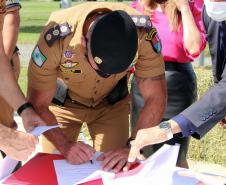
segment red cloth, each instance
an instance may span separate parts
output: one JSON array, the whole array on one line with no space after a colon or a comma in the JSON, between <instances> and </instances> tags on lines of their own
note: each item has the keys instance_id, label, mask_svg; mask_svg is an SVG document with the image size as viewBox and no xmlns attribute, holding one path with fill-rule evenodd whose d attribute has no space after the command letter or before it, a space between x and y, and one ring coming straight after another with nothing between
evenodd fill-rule
<instances>
[{"instance_id":1,"label":"red cloth","mask_svg":"<svg viewBox=\"0 0 226 185\"><path fill-rule=\"evenodd\" d=\"M53 160L57 160L65 158L61 155L45 154L38 154L37 156L32 159L21 168L8 178L5 180L4 184L17 185L57 185L57 179L54 167ZM84 183L81 185L103 185L102 181L100 178L99 180L92 181L90 182Z\"/></svg>"}]
</instances>

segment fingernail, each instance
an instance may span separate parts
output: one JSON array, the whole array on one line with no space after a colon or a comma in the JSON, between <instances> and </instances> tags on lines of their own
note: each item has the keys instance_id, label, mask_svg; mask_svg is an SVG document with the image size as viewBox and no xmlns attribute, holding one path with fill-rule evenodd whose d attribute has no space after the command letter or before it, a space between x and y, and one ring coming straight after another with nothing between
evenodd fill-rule
<instances>
[{"instance_id":1,"label":"fingernail","mask_svg":"<svg viewBox=\"0 0 226 185\"><path fill-rule=\"evenodd\" d=\"M124 172L128 171L128 169L129 168L125 167L123 169Z\"/></svg>"}]
</instances>

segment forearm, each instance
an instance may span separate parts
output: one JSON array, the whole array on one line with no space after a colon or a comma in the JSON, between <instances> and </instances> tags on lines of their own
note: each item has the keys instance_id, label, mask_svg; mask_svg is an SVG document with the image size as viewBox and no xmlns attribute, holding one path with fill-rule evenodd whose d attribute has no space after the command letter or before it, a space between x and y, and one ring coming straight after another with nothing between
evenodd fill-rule
<instances>
[{"instance_id":1,"label":"forearm","mask_svg":"<svg viewBox=\"0 0 226 185\"><path fill-rule=\"evenodd\" d=\"M137 82L145 103L143 108L140 113L136 126L132 132L132 137L135 137L138 130L145 128L152 127L158 124L161 120L163 116L165 110L167 97L166 90L166 86L164 74L160 76L148 79L141 79L137 78Z\"/></svg>"},{"instance_id":2,"label":"forearm","mask_svg":"<svg viewBox=\"0 0 226 185\"><path fill-rule=\"evenodd\" d=\"M25 103L25 99L23 94L20 89L17 83L13 74L12 69L4 52L3 45L1 41L0 44L0 59L1 57L0 64L0 79L2 79L0 87L0 94L16 111L18 108L18 107ZM0 33L0 39L2 42L2 33Z\"/></svg>"},{"instance_id":3,"label":"forearm","mask_svg":"<svg viewBox=\"0 0 226 185\"><path fill-rule=\"evenodd\" d=\"M163 101L164 97L163 99L157 97L152 100L148 100L145 104L141 112L138 120L136 124L136 126L132 132L131 137L135 137L138 130L151 127L158 125L162 118L164 113L165 107L165 102Z\"/></svg>"},{"instance_id":4,"label":"forearm","mask_svg":"<svg viewBox=\"0 0 226 185\"><path fill-rule=\"evenodd\" d=\"M182 21L183 27L183 39L185 48L189 51L190 54L195 54L199 52L201 41L201 34L196 24L192 13L190 9L189 5L186 5L181 8Z\"/></svg>"},{"instance_id":5,"label":"forearm","mask_svg":"<svg viewBox=\"0 0 226 185\"><path fill-rule=\"evenodd\" d=\"M63 133L60 128L56 128L49 131L44 134L55 146L59 151L63 152L64 149L66 144L69 142L68 140ZM48 108L49 107L43 108L39 108L35 107L36 112L37 112L44 121L49 125L54 125L58 124L56 119L54 115Z\"/></svg>"},{"instance_id":6,"label":"forearm","mask_svg":"<svg viewBox=\"0 0 226 185\"><path fill-rule=\"evenodd\" d=\"M3 35L4 41L3 39L4 49L6 54L9 59L10 59L12 55L15 48L18 36L19 30L20 20L19 9L9 12L7 12L5 16L3 28Z\"/></svg>"}]
</instances>

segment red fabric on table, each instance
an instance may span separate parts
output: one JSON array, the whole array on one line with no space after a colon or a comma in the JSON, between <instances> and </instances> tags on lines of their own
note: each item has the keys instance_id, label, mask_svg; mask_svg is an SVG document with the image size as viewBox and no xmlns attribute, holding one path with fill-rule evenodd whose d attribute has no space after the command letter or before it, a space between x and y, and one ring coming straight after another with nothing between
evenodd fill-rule
<instances>
[{"instance_id":1,"label":"red fabric on table","mask_svg":"<svg viewBox=\"0 0 226 185\"><path fill-rule=\"evenodd\" d=\"M58 160L63 159L65 158L61 155L40 153L28 162L22 167L17 171L6 179L3 184L10 185L57 185L57 178L54 167L53 160ZM92 181L81 184L82 185L103 185L103 183L101 179L100 179ZM135 168L138 164L136 164L131 168Z\"/></svg>"}]
</instances>

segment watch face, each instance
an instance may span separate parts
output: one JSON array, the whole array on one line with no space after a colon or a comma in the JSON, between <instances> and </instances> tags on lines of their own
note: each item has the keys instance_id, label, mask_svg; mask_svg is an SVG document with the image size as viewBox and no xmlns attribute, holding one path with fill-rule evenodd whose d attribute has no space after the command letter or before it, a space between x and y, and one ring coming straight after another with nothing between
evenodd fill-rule
<instances>
[{"instance_id":1,"label":"watch face","mask_svg":"<svg viewBox=\"0 0 226 185\"><path fill-rule=\"evenodd\" d=\"M161 122L159 126L160 128L165 129L170 129L171 128L169 122L165 121L163 122Z\"/></svg>"}]
</instances>

